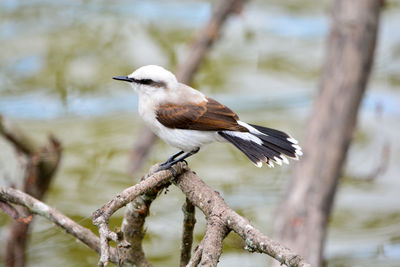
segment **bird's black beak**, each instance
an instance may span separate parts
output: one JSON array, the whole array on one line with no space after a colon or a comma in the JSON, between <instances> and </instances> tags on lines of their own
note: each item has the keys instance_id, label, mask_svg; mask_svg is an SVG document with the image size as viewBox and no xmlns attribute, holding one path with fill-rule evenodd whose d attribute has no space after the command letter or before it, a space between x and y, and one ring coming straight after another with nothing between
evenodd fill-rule
<instances>
[{"instance_id":1,"label":"bird's black beak","mask_svg":"<svg viewBox=\"0 0 400 267\"><path fill-rule=\"evenodd\" d=\"M132 79L127 76L116 76L114 77L113 78L113 79L123 81L129 82L133 82L133 79Z\"/></svg>"}]
</instances>

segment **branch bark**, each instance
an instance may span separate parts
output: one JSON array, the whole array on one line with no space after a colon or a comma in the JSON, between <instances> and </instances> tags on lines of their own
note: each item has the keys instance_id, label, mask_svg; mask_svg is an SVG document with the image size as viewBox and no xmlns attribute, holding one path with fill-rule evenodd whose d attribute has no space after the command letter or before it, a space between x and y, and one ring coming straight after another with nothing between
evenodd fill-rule
<instances>
[{"instance_id":1,"label":"branch bark","mask_svg":"<svg viewBox=\"0 0 400 267\"><path fill-rule=\"evenodd\" d=\"M147 259L143 250L142 243L145 234L145 230L144 226L146 217L149 215L151 204L164 188L168 187L171 183L164 183L159 186L152 188L146 193L135 198L132 202L128 204L124 217L122 228L124 243L129 244L124 251L123 255L120 254L120 264L124 266L128 265L133 266L137 266L148 267L152 265ZM142 177L141 181L144 181L154 173L155 169L152 169L146 176Z\"/></svg>"},{"instance_id":2,"label":"branch bark","mask_svg":"<svg viewBox=\"0 0 400 267\"><path fill-rule=\"evenodd\" d=\"M207 185L193 172L188 170L173 181L174 184L182 190L191 203L200 209L206 217L208 223L217 219L230 231L231 230L237 233L247 243L247 251L264 253L269 255L281 263L290 266L310 266L297 254L261 233L260 231L250 224L248 220L242 217L230 208L219 194ZM215 243L202 241L202 259L206 244L211 245L211 250L220 250L215 244L219 244L218 240L221 236L225 237L226 232L222 231L213 239ZM196 251L193 257L198 256Z\"/></svg>"},{"instance_id":3,"label":"branch bark","mask_svg":"<svg viewBox=\"0 0 400 267\"><path fill-rule=\"evenodd\" d=\"M304 156L300 162L296 165L292 179L282 203L278 208L275 224L276 237L286 245L292 247L307 259L314 266L322 266L322 255L328 219L345 157L355 128L358 109L365 90L372 64L378 27L379 16L382 0L337 0L333 2L332 24L328 40L327 55L324 67L319 94L315 102L314 107L305 137L303 148Z\"/></svg>"},{"instance_id":4,"label":"branch bark","mask_svg":"<svg viewBox=\"0 0 400 267\"><path fill-rule=\"evenodd\" d=\"M109 253L110 246L109 245L109 239L118 242L119 240L118 235L109 229L108 223L110 218L115 212L129 203L139 196L148 192L154 188L170 183L170 181L173 177L173 173L169 170L166 170L154 173L154 172L158 167L157 165L152 167L150 173L146 179L131 187L126 189L115 197L101 208L95 211L92 216L93 218L93 222L99 229L101 245L101 256L99 262L99 266L103 266L107 264L110 256ZM179 176L183 172L186 165L182 164L177 164L173 166L175 171Z\"/></svg>"},{"instance_id":5,"label":"branch bark","mask_svg":"<svg viewBox=\"0 0 400 267\"><path fill-rule=\"evenodd\" d=\"M221 30L229 15L240 10L246 1L247 0L221 0L218 4L206 26L199 34L191 46L185 60L179 67L177 73L177 80L186 84L190 84L193 78L195 73L205 58L207 53L220 35ZM144 126L142 129L138 138L139 141L135 143L131 153L131 160L132 164L131 169L132 174L136 173L142 166L151 148L157 139L158 139L151 130Z\"/></svg>"}]
</instances>

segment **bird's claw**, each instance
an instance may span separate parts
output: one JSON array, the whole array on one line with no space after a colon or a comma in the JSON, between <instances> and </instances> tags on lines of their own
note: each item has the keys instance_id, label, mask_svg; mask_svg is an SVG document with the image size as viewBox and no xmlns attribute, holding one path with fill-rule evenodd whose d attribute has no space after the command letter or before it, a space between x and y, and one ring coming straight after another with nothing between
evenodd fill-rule
<instances>
[{"instance_id":1,"label":"bird's claw","mask_svg":"<svg viewBox=\"0 0 400 267\"><path fill-rule=\"evenodd\" d=\"M175 179L178 176L177 173L173 167L174 164L171 164L171 162L165 162L160 165L160 167L155 171L158 172L163 170L167 170L168 169L172 174Z\"/></svg>"}]
</instances>

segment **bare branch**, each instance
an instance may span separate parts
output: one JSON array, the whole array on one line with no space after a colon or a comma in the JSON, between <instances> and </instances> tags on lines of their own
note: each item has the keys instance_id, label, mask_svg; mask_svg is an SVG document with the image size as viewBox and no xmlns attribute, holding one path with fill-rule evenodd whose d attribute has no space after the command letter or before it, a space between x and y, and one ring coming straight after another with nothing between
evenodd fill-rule
<instances>
[{"instance_id":1,"label":"bare branch","mask_svg":"<svg viewBox=\"0 0 400 267\"><path fill-rule=\"evenodd\" d=\"M192 79L195 73L203 61L206 55L210 48L218 38L222 27L231 13L241 10L244 0L221 0L218 4L206 26L200 33L193 43L185 60L180 66L177 73L177 77L180 82L188 84Z\"/></svg>"},{"instance_id":2,"label":"bare branch","mask_svg":"<svg viewBox=\"0 0 400 267\"><path fill-rule=\"evenodd\" d=\"M12 129L4 123L3 116L0 115L0 135L2 136L12 144L16 150L26 155L29 155L34 153L37 149L29 138L21 133L20 131L16 131L15 129Z\"/></svg>"},{"instance_id":3,"label":"bare branch","mask_svg":"<svg viewBox=\"0 0 400 267\"><path fill-rule=\"evenodd\" d=\"M147 196L151 195L151 199L149 203L156 197L159 190L152 191L152 189L161 187L166 184L173 183L182 190L185 194L189 202L198 207L206 216L207 224L206 234L187 266L194 266L200 263L207 266L216 266L222 251L222 242L231 229L242 237L247 243L246 249L252 252L266 253L280 262L289 266L294 266L309 267L310 265L304 262L300 256L294 253L289 249L270 239L253 226L245 219L229 208L219 193L215 191L204 183L194 172L190 171L185 163L181 162L173 166L178 176L174 180L170 171L162 171L154 173L158 165L153 166L146 178L137 184L125 190L102 208L96 211L93 216L93 221L99 228L101 244L101 254L99 265L104 266L108 261L110 247L108 243L109 238L118 241L118 235L111 231L108 226L108 222L111 215L117 210L131 201L135 199L135 202L128 213L136 214L145 213L142 219L129 223L129 227L138 222L136 229L125 229L124 231L134 239L130 240L137 249L141 250L136 255L143 256L143 264L150 264L144 257L140 242L143 240L143 227L144 219L147 215L148 207L141 202L139 196L147 193ZM128 241L124 240L120 245L124 254L123 260L127 260L126 256L132 248ZM133 263L130 259L125 263ZM128 227L128 225L123 225L123 228ZM135 203L140 205L135 207ZM124 224L128 224L125 220Z\"/></svg>"},{"instance_id":4,"label":"bare branch","mask_svg":"<svg viewBox=\"0 0 400 267\"><path fill-rule=\"evenodd\" d=\"M206 233L203 239L203 247L201 257L200 266L217 266L220 256L222 252L222 242L229 232L229 230L226 225L225 222L221 221L221 218L217 216L210 216L207 220L207 224Z\"/></svg>"},{"instance_id":5,"label":"bare branch","mask_svg":"<svg viewBox=\"0 0 400 267\"><path fill-rule=\"evenodd\" d=\"M187 265L191 257L191 252L193 240L193 232L196 221L195 216L195 208L193 204L186 198L186 202L185 203L182 207L183 215L184 213L183 229L182 238L180 263L180 267L183 267Z\"/></svg>"},{"instance_id":6,"label":"bare branch","mask_svg":"<svg viewBox=\"0 0 400 267\"><path fill-rule=\"evenodd\" d=\"M40 201L44 196L59 165L62 153L62 147L60 142L55 137L50 136L48 142L43 145L38 145L17 128L13 128L9 125L3 122L1 115L0 118L0 135L4 137L14 148L26 158L25 175L21 188L18 188ZM24 217L19 218L12 222L7 228L8 235L3 240L2 252L8 266L25 266L25 251L29 235L30 224L32 217L25 207L18 207L18 213L24 214ZM7 211L11 211L9 208Z\"/></svg>"},{"instance_id":7,"label":"bare branch","mask_svg":"<svg viewBox=\"0 0 400 267\"><path fill-rule=\"evenodd\" d=\"M203 243L205 242L204 238L197 247L196 247L192 257L191 256L190 260L186 266L187 267L196 267L200 262L202 257L203 249Z\"/></svg>"},{"instance_id":8,"label":"bare branch","mask_svg":"<svg viewBox=\"0 0 400 267\"><path fill-rule=\"evenodd\" d=\"M8 203L12 203L26 207L29 211L33 213L44 217L51 221L82 242L95 251L100 254L100 242L99 238L88 229L78 224L57 210L36 199L25 193L19 190L4 187L0 186L0 200ZM111 249L110 254L110 261L114 263L118 263L118 258L115 249Z\"/></svg>"},{"instance_id":9,"label":"bare branch","mask_svg":"<svg viewBox=\"0 0 400 267\"><path fill-rule=\"evenodd\" d=\"M249 223L247 219L243 218L230 208L219 194L203 182L196 174L191 171L186 171L185 173L173 181L183 192L189 200L203 212L207 220L218 218L222 222L224 222L225 226L240 235L246 242L248 250L265 253L282 263L288 266L310 266L301 257L282 245L270 239Z\"/></svg>"},{"instance_id":10,"label":"bare branch","mask_svg":"<svg viewBox=\"0 0 400 267\"><path fill-rule=\"evenodd\" d=\"M0 209L5 213L11 217L15 220L19 220L20 219L24 217L11 205L5 202L1 201L0 202Z\"/></svg>"},{"instance_id":11,"label":"bare branch","mask_svg":"<svg viewBox=\"0 0 400 267\"><path fill-rule=\"evenodd\" d=\"M144 194L137 197L130 203L128 205L124 216L124 220L122 224L122 228L124 240L128 246L121 260L121 254L120 257L120 263L126 263L128 262L134 266L140 266L144 267L148 266L152 266L145 256L142 246L142 242L145 234L144 226L146 217L149 215L151 203L159 194L162 190L170 185L170 183L166 183L152 189ZM141 182L147 179L153 171L149 171L151 172L142 178Z\"/></svg>"},{"instance_id":12,"label":"bare branch","mask_svg":"<svg viewBox=\"0 0 400 267\"><path fill-rule=\"evenodd\" d=\"M133 186L124 190L105 205L93 213L93 222L99 229L101 248L101 255L99 263L99 266L104 266L109 260L109 240L118 241L118 237L117 234L109 229L108 224L109 219L115 212L129 203L139 196L155 188L169 183L173 176L172 172L170 170L166 170L154 173L157 167L158 166L153 166L148 178ZM186 164L182 163L174 164L174 169L179 176L186 169Z\"/></svg>"}]
</instances>

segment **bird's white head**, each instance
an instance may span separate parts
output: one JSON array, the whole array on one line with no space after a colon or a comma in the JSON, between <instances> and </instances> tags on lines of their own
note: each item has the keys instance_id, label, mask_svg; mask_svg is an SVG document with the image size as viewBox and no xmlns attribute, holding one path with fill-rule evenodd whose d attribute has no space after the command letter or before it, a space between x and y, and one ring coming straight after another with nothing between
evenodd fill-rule
<instances>
[{"instance_id":1,"label":"bird's white head","mask_svg":"<svg viewBox=\"0 0 400 267\"><path fill-rule=\"evenodd\" d=\"M127 76L121 76L113 77L113 79L119 80L126 81L131 83L133 89L140 94L144 94L146 95L153 94L158 92L176 88L178 86L178 82L174 74L167 70L162 67L155 65L148 65L139 68Z\"/></svg>"}]
</instances>

